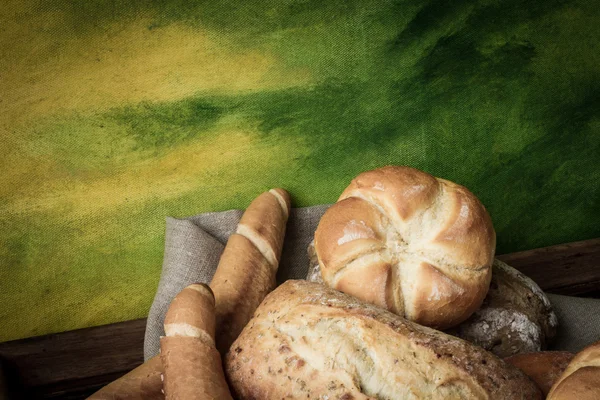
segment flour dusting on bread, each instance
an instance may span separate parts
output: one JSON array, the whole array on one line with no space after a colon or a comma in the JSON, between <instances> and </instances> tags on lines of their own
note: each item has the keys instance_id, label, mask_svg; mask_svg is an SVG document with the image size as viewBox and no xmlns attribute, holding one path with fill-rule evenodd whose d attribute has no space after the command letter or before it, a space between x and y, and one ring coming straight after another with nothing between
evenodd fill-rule
<instances>
[{"instance_id":1,"label":"flour dusting on bread","mask_svg":"<svg viewBox=\"0 0 600 400\"><path fill-rule=\"evenodd\" d=\"M495 347L500 347L506 341L514 354L522 352L529 352L540 351L540 342L541 330L539 326L528 318L526 315L517 311L498 308L485 308L477 311L475 321L467 326L461 333L461 337L477 337L479 345L493 352ZM497 334L502 331L502 335Z\"/></svg>"}]
</instances>

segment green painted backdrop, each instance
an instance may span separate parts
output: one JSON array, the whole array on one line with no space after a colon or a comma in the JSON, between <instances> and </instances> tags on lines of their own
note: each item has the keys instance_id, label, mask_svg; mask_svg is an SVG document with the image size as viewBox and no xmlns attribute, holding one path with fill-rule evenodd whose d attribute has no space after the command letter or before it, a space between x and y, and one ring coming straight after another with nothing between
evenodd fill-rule
<instances>
[{"instance_id":1,"label":"green painted backdrop","mask_svg":"<svg viewBox=\"0 0 600 400\"><path fill-rule=\"evenodd\" d=\"M204 211L245 207L257 193L277 185L290 190L297 207L333 201L357 172L388 164L407 164L465 185L479 196L492 215L498 235L498 253L502 253L600 236L600 8L595 0L322 1L52 0L3 0L0 11L0 341L146 316L161 268L165 216L184 216Z\"/></svg>"}]
</instances>

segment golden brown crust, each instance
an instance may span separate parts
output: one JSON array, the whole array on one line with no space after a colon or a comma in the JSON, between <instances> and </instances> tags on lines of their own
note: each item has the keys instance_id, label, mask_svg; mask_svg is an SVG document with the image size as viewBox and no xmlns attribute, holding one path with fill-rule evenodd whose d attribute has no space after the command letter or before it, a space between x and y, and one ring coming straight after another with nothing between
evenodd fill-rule
<instances>
[{"instance_id":1,"label":"golden brown crust","mask_svg":"<svg viewBox=\"0 0 600 400\"><path fill-rule=\"evenodd\" d=\"M128 373L122 377L107 385L89 397L89 399L96 400L165 400L164 394L161 392L163 385L161 378L163 371L162 364L159 356L156 356Z\"/></svg>"},{"instance_id":2,"label":"golden brown crust","mask_svg":"<svg viewBox=\"0 0 600 400\"><path fill-rule=\"evenodd\" d=\"M274 268L278 265L285 232L286 224L290 209L290 201L289 194L282 189L272 189L271 191L265 192L258 196L249 206L244 213L239 223L237 232L251 236L259 240L264 240L266 253L265 256ZM261 245L259 243L255 243L260 249Z\"/></svg>"},{"instance_id":3,"label":"golden brown crust","mask_svg":"<svg viewBox=\"0 0 600 400\"><path fill-rule=\"evenodd\" d=\"M182 290L172 301L166 314L164 322L166 336L192 336L200 338L210 344L214 345L215 331L215 300L214 295L209 286L201 283L190 285Z\"/></svg>"},{"instance_id":4,"label":"golden brown crust","mask_svg":"<svg viewBox=\"0 0 600 400\"><path fill-rule=\"evenodd\" d=\"M587 347L580 352L576 354L559 378L552 387L548 395L547 399L552 400L565 400L570 399L583 400L600 399L600 340Z\"/></svg>"},{"instance_id":5,"label":"golden brown crust","mask_svg":"<svg viewBox=\"0 0 600 400\"><path fill-rule=\"evenodd\" d=\"M238 232L231 235L225 248L214 276L210 284L216 298L216 345L221 354L225 354L251 317L254 311L265 297L276 285L275 278L281 253L290 204L289 195L282 189L273 189L258 196L249 206L240 220ZM245 227L241 231L239 227Z\"/></svg>"},{"instance_id":6,"label":"golden brown crust","mask_svg":"<svg viewBox=\"0 0 600 400\"><path fill-rule=\"evenodd\" d=\"M365 301L387 309L393 308L394 304L393 299L388 297L389 290L385 290L392 284L392 275L391 266L388 262L382 261L377 262L371 262L362 266L352 268L337 281L336 288L345 293L361 298ZM365 281L371 282L370 286L365 287Z\"/></svg>"},{"instance_id":7,"label":"golden brown crust","mask_svg":"<svg viewBox=\"0 0 600 400\"><path fill-rule=\"evenodd\" d=\"M176 336L178 337L161 337L161 358L165 371L163 385L167 400L171 399L202 400L221 400L232 399L226 382L219 353L215 348L194 337Z\"/></svg>"},{"instance_id":8,"label":"golden brown crust","mask_svg":"<svg viewBox=\"0 0 600 400\"><path fill-rule=\"evenodd\" d=\"M341 195L337 203L330 207L323 216L315 234L315 246L324 282L335 289L351 288L352 294L365 300L374 299L380 306L386 298L386 308L419 323L441 329L453 326L465 320L480 306L488 290L491 277L491 269L495 248L495 233L488 213L476 197L464 187L412 168L390 166L360 174ZM357 266L363 270L358 273L363 281L362 292L354 277L350 278L352 284L348 284L344 278ZM389 279L383 279L381 265L386 263L390 265ZM374 264L373 277L369 276L368 263Z\"/></svg>"},{"instance_id":9,"label":"golden brown crust","mask_svg":"<svg viewBox=\"0 0 600 400\"><path fill-rule=\"evenodd\" d=\"M483 350L464 341L408 321L396 315L319 284L302 281L287 281L268 296L256 311L255 315L232 346L225 360L227 376L239 399L309 398L356 399L426 398L433 399L457 398L472 399L541 399L539 390L522 372Z\"/></svg>"},{"instance_id":10,"label":"golden brown crust","mask_svg":"<svg viewBox=\"0 0 600 400\"><path fill-rule=\"evenodd\" d=\"M582 367L574 372L566 379L558 384L549 395L546 399L553 400L596 400L600 399L600 368L596 367Z\"/></svg>"},{"instance_id":11,"label":"golden brown crust","mask_svg":"<svg viewBox=\"0 0 600 400\"><path fill-rule=\"evenodd\" d=\"M338 200L356 196L357 192L363 193L367 197L380 199L383 207L392 214L391 219L408 220L425 205L431 204L439 193L439 181L431 175L413 168L392 166L382 168L364 172L357 176L344 191Z\"/></svg>"},{"instance_id":12,"label":"golden brown crust","mask_svg":"<svg viewBox=\"0 0 600 400\"><path fill-rule=\"evenodd\" d=\"M514 355L504 360L520 369L535 382L545 397L553 385L563 372L574 356L573 353L561 351L545 351Z\"/></svg>"},{"instance_id":13,"label":"golden brown crust","mask_svg":"<svg viewBox=\"0 0 600 400\"><path fill-rule=\"evenodd\" d=\"M222 354L226 353L230 346L249 319L262 300L275 286L275 273L267 261L258 250L246 237L236 234L232 234L223 253L219 265L211 283L216 299L217 329L216 339L217 347Z\"/></svg>"},{"instance_id":14,"label":"golden brown crust","mask_svg":"<svg viewBox=\"0 0 600 400\"><path fill-rule=\"evenodd\" d=\"M165 318L165 328L166 336L161 338L160 342L161 350L161 359L164 370L164 391L166 399L231 399L228 387L225 380L220 356L214 345L215 331L215 299L212 291L206 284L192 284L183 289L173 300L170 305Z\"/></svg>"}]
</instances>

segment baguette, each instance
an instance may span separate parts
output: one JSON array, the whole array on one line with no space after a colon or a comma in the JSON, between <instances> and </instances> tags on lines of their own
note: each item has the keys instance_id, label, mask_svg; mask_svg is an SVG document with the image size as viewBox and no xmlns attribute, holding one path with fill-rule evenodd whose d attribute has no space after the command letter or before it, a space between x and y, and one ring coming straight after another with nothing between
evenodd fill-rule
<instances>
[{"instance_id":1,"label":"baguette","mask_svg":"<svg viewBox=\"0 0 600 400\"><path fill-rule=\"evenodd\" d=\"M558 379L574 356L573 353L562 351L544 351L539 352L520 354L514 355L504 359L504 360L520 369L535 382L545 397L553 385Z\"/></svg>"},{"instance_id":2,"label":"baguette","mask_svg":"<svg viewBox=\"0 0 600 400\"><path fill-rule=\"evenodd\" d=\"M210 285L215 297L216 339L216 347L223 356L250 319L253 313L263 299L275 286L275 277L283 245L283 241L291 203L289 195L285 190L277 188L261 194L251 203L241 218L236 231L229 239ZM156 356L118 380L104 387L94 394L88 399L116 399L139 400L147 399L154 400L164 399L160 377L162 372L160 357Z\"/></svg>"},{"instance_id":3,"label":"baguette","mask_svg":"<svg viewBox=\"0 0 600 400\"><path fill-rule=\"evenodd\" d=\"M573 359L566 368L563 373L551 388L547 398L549 400L567 400L571 399L582 400L596 400L600 399L600 340L587 347L575 355Z\"/></svg>"},{"instance_id":4,"label":"baguette","mask_svg":"<svg viewBox=\"0 0 600 400\"><path fill-rule=\"evenodd\" d=\"M161 353L160 357L164 368L164 391L166 399L207 400L232 400L224 375L220 355L215 347L215 298L210 288L203 284L193 284L182 290L173 300L165 317L165 329L166 335L160 339Z\"/></svg>"},{"instance_id":5,"label":"baguette","mask_svg":"<svg viewBox=\"0 0 600 400\"><path fill-rule=\"evenodd\" d=\"M277 271L281 254L286 225L290 209L290 199L288 193L281 189L273 189L260 195L252 202L243 215L234 234L230 236L210 285L216 300L216 342L217 348L223 356L247 323L258 306L267 294L275 288Z\"/></svg>"},{"instance_id":6,"label":"baguette","mask_svg":"<svg viewBox=\"0 0 600 400\"><path fill-rule=\"evenodd\" d=\"M356 400L423 399L541 399L541 394L535 384L517 368L506 363L492 354L468 342L414 323L396 315L320 284L303 281L287 281L271 293L260 306L252 319L232 346L225 359L226 371L231 388L240 399L352 399Z\"/></svg>"}]
</instances>

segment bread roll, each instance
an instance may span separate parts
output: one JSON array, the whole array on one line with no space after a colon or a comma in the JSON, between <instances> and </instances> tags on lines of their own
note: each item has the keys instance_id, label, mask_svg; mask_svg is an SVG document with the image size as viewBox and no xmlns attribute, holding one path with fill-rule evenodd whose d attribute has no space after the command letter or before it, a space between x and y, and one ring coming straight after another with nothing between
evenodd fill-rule
<instances>
[{"instance_id":1,"label":"bread roll","mask_svg":"<svg viewBox=\"0 0 600 400\"><path fill-rule=\"evenodd\" d=\"M560 377L551 388L547 398L549 400L596 400L600 399L600 341L599 341L587 347L576 355L566 368Z\"/></svg>"},{"instance_id":2,"label":"bread roll","mask_svg":"<svg viewBox=\"0 0 600 400\"><path fill-rule=\"evenodd\" d=\"M435 330L418 325L396 315L320 284L303 281L287 281L265 299L226 356L226 372L231 386L240 400L249 399L448 399L541 399L539 390L521 371L482 349L467 342Z\"/></svg>"},{"instance_id":3,"label":"bread roll","mask_svg":"<svg viewBox=\"0 0 600 400\"><path fill-rule=\"evenodd\" d=\"M478 345L502 358L521 353L538 352L545 349L556 333L558 322L550 302L538 285L519 271L496 259L492 268L492 277L489 291L480 308L468 319L448 332Z\"/></svg>"},{"instance_id":4,"label":"bread roll","mask_svg":"<svg viewBox=\"0 0 600 400\"><path fill-rule=\"evenodd\" d=\"M185 288L173 299L166 315L164 325L166 336L160 339L161 351L160 356L164 370L164 391L166 399L207 400L231 400L231 396L224 376L220 354L215 347L215 298L210 288L203 284L194 284Z\"/></svg>"},{"instance_id":5,"label":"bread roll","mask_svg":"<svg viewBox=\"0 0 600 400\"><path fill-rule=\"evenodd\" d=\"M463 187L412 168L390 166L360 174L344 191L337 202L324 213L315 234L315 246L324 282L329 286L384 308L421 324L441 329L453 326L465 320L481 305L489 286L496 239L491 220L485 208L473 194Z\"/></svg>"},{"instance_id":6,"label":"bread roll","mask_svg":"<svg viewBox=\"0 0 600 400\"><path fill-rule=\"evenodd\" d=\"M514 355L505 359L505 361L519 368L536 383L545 397L555 382L556 382L574 356L573 353L561 351L545 351L543 352L538 352Z\"/></svg>"}]
</instances>

